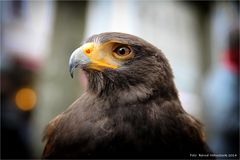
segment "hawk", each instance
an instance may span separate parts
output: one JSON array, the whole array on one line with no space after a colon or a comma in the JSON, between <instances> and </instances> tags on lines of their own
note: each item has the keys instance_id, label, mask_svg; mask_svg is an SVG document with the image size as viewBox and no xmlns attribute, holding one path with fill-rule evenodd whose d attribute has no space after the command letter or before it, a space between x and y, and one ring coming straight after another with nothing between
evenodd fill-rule
<instances>
[{"instance_id":1,"label":"hawk","mask_svg":"<svg viewBox=\"0 0 240 160\"><path fill-rule=\"evenodd\" d=\"M191 158L190 154L207 154L211 153L206 143L201 123L193 117L184 111L178 96L178 92L173 81L173 74L169 63L164 54L157 48L148 42L138 37L129 34L113 32L108 32L92 36L85 41L82 46L76 49L72 54L69 61L70 72L72 76L75 69L80 67L84 72L88 80L88 88L84 94L80 97L62 113L52 120L47 126L44 138L46 145L43 152L43 158Z\"/></svg>"}]
</instances>

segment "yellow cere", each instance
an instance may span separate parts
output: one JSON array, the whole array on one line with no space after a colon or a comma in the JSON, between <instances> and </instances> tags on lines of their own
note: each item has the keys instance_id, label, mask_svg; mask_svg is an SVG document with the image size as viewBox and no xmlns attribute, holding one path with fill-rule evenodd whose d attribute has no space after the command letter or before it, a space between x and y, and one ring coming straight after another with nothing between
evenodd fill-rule
<instances>
[{"instance_id":1,"label":"yellow cere","mask_svg":"<svg viewBox=\"0 0 240 160\"><path fill-rule=\"evenodd\" d=\"M105 67L115 69L119 67L113 64L109 64L112 62L111 61L109 58L108 54L104 55L104 53L108 53L109 52L108 50L104 50L104 47L95 43L87 43L82 46L82 49L85 55L89 58L92 63L91 63L90 67L95 69L99 70L103 69L100 67Z\"/></svg>"},{"instance_id":2,"label":"yellow cere","mask_svg":"<svg viewBox=\"0 0 240 160\"><path fill-rule=\"evenodd\" d=\"M83 45L83 50L86 55L87 55L91 54L94 48L94 44L92 43L87 43Z\"/></svg>"}]
</instances>

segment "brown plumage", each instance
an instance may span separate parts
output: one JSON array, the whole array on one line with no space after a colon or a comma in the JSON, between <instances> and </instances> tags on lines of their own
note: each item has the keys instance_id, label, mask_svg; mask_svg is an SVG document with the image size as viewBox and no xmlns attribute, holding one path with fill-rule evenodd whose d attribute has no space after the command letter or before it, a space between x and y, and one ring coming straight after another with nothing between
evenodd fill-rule
<instances>
[{"instance_id":1,"label":"brown plumage","mask_svg":"<svg viewBox=\"0 0 240 160\"><path fill-rule=\"evenodd\" d=\"M177 91L173 81L173 76L171 68L167 60L161 51L149 43L135 36L127 34L111 32L112 33L104 33L90 37L84 44L94 44L92 48L87 48L87 53L91 51L92 56L88 62L77 62L75 54L71 57L70 64L70 68L71 74L75 67L80 67L84 70L89 82L87 91L79 98L64 112L51 121L47 127L44 138L47 142L43 154L43 158L191 158L189 154L196 154L200 153L205 154L211 153L208 148L205 141L202 126L196 119L184 111L179 100ZM95 61L100 53L105 55L101 55L101 63Z\"/></svg>"}]
</instances>

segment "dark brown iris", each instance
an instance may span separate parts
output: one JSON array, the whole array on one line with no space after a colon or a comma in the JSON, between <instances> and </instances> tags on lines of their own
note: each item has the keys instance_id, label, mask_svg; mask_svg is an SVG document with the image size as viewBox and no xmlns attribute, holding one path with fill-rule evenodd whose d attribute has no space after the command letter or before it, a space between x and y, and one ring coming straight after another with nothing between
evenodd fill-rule
<instances>
[{"instance_id":1,"label":"dark brown iris","mask_svg":"<svg viewBox=\"0 0 240 160\"><path fill-rule=\"evenodd\" d=\"M129 47L125 46L121 46L117 47L114 51L117 55L121 56L125 56L129 54L130 54L131 51Z\"/></svg>"}]
</instances>

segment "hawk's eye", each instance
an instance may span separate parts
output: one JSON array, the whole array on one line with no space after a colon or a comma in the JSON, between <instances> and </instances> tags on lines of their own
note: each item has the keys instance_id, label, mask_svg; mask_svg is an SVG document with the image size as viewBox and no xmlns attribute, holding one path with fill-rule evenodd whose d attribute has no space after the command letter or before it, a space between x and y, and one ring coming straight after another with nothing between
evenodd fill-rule
<instances>
[{"instance_id":1,"label":"hawk's eye","mask_svg":"<svg viewBox=\"0 0 240 160\"><path fill-rule=\"evenodd\" d=\"M131 49L127 46L118 46L115 50L114 48L113 55L117 58L122 59L126 59L130 57L131 54L132 56Z\"/></svg>"}]
</instances>

